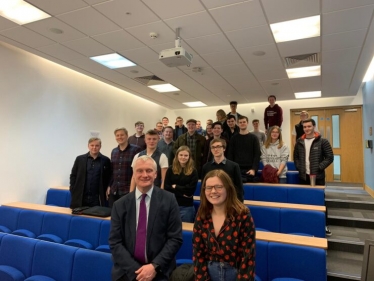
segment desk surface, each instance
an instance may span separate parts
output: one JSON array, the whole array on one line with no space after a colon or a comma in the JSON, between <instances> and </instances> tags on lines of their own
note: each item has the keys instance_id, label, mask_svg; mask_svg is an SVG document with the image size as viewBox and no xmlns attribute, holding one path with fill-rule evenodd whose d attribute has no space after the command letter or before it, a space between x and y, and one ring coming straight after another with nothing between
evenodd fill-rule
<instances>
[{"instance_id":1,"label":"desk surface","mask_svg":"<svg viewBox=\"0 0 374 281\"><path fill-rule=\"evenodd\" d=\"M244 200L244 204L250 206L260 206L274 208L287 208L291 209L308 210L319 211L326 212L326 208L325 206L311 205L300 204L286 203L272 202L262 201ZM194 196L194 200L200 201L200 196Z\"/></svg>"},{"instance_id":2,"label":"desk surface","mask_svg":"<svg viewBox=\"0 0 374 281\"><path fill-rule=\"evenodd\" d=\"M310 237L304 236L286 234L280 233L270 232L256 231L256 239L271 242L276 242L295 245L305 246L318 248L327 249L327 239L325 238ZM182 223L183 230L188 231L193 231L193 223Z\"/></svg>"},{"instance_id":3,"label":"desk surface","mask_svg":"<svg viewBox=\"0 0 374 281\"><path fill-rule=\"evenodd\" d=\"M272 242L276 242L289 244L306 246L327 249L327 239L323 238L309 237L294 235L284 234L280 233L268 232L256 231L256 239L261 240ZM58 213L62 214L71 215L71 209L62 207L51 206L31 203L21 202L14 202L10 203L2 204L3 206L41 211ZM193 223L184 223L183 221L182 226L183 230L189 231L193 231ZM94 218L104 220L110 220L110 217L103 218L99 217L87 216L83 216L85 217Z\"/></svg>"},{"instance_id":4,"label":"desk surface","mask_svg":"<svg viewBox=\"0 0 374 281\"><path fill-rule=\"evenodd\" d=\"M53 187L49 187L52 189L68 190L69 190L69 186L51 186Z\"/></svg>"},{"instance_id":5,"label":"desk surface","mask_svg":"<svg viewBox=\"0 0 374 281\"><path fill-rule=\"evenodd\" d=\"M76 215L72 214L72 210L70 208L45 205L32 203L22 202L13 202L9 203L5 203L1 205L4 206L17 208L41 211L50 212L69 215L84 217L93 218L104 220L110 220L110 217L99 217L83 215Z\"/></svg>"}]
</instances>

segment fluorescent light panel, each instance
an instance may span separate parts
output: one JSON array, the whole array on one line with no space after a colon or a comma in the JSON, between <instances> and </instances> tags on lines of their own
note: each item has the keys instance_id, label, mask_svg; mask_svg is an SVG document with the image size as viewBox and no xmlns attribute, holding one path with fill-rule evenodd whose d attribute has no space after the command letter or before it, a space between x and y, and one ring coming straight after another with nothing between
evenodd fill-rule
<instances>
[{"instance_id":1,"label":"fluorescent light panel","mask_svg":"<svg viewBox=\"0 0 374 281\"><path fill-rule=\"evenodd\" d=\"M301 92L295 93L295 95L296 99L315 98L320 97L321 97L321 91L313 91L309 92Z\"/></svg>"},{"instance_id":2,"label":"fluorescent light panel","mask_svg":"<svg viewBox=\"0 0 374 281\"><path fill-rule=\"evenodd\" d=\"M270 24L271 29L273 33L274 38L277 43L302 39L320 36L320 15L304 18L288 21L278 23Z\"/></svg>"},{"instance_id":3,"label":"fluorescent light panel","mask_svg":"<svg viewBox=\"0 0 374 281\"><path fill-rule=\"evenodd\" d=\"M47 18L52 17L46 13L32 5L24 1L20 0L0 0L0 15L16 23L21 25Z\"/></svg>"},{"instance_id":4,"label":"fluorescent light panel","mask_svg":"<svg viewBox=\"0 0 374 281\"><path fill-rule=\"evenodd\" d=\"M363 81L363 82L367 82L374 79L374 56L368 68L364 78Z\"/></svg>"},{"instance_id":5,"label":"fluorescent light panel","mask_svg":"<svg viewBox=\"0 0 374 281\"><path fill-rule=\"evenodd\" d=\"M154 90L161 93L166 92L172 92L179 91L181 90L172 85L168 83L164 84L152 85L148 86L148 87L153 89Z\"/></svg>"},{"instance_id":6,"label":"fluorescent light panel","mask_svg":"<svg viewBox=\"0 0 374 281\"><path fill-rule=\"evenodd\" d=\"M289 78L289 79L305 77L320 76L321 74L321 68L319 65L317 66L304 67L298 68L294 68L286 69L287 74Z\"/></svg>"},{"instance_id":7,"label":"fluorescent light panel","mask_svg":"<svg viewBox=\"0 0 374 281\"><path fill-rule=\"evenodd\" d=\"M202 101L198 101L194 102L190 102L182 103L185 105L189 107L202 107L207 106L206 104L201 102Z\"/></svg>"},{"instance_id":8,"label":"fluorescent light panel","mask_svg":"<svg viewBox=\"0 0 374 281\"><path fill-rule=\"evenodd\" d=\"M114 69L128 67L135 66L137 65L126 58L116 53L104 55L92 57L89 58L111 69Z\"/></svg>"}]
</instances>

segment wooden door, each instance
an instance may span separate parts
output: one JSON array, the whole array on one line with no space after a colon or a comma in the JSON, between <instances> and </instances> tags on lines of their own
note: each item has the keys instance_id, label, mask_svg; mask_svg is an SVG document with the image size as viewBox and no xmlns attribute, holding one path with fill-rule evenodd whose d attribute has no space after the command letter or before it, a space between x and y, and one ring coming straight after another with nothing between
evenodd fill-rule
<instances>
[{"instance_id":1,"label":"wooden door","mask_svg":"<svg viewBox=\"0 0 374 281\"><path fill-rule=\"evenodd\" d=\"M318 129L322 136L328 140L333 148L334 156L334 163L326 169L326 181L331 182L335 181L347 183L363 183L364 179L363 162L363 147L362 124L362 109L359 105L354 107L315 109L308 110L309 116L315 120ZM300 121L296 113L301 111L291 111L291 121L295 124Z\"/></svg>"}]
</instances>

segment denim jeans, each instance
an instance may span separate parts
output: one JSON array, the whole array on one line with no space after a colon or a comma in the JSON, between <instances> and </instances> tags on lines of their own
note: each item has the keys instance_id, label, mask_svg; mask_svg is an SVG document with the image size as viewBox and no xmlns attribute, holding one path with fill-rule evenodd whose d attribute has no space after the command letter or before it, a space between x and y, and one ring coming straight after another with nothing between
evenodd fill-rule
<instances>
[{"instance_id":1,"label":"denim jeans","mask_svg":"<svg viewBox=\"0 0 374 281\"><path fill-rule=\"evenodd\" d=\"M208 272L210 277L212 281L235 281L237 276L237 269L224 262L219 262L209 261L208 264Z\"/></svg>"},{"instance_id":2,"label":"denim jeans","mask_svg":"<svg viewBox=\"0 0 374 281\"><path fill-rule=\"evenodd\" d=\"M287 178L279 178L279 183L284 184L288 183L287 182Z\"/></svg>"},{"instance_id":3,"label":"denim jeans","mask_svg":"<svg viewBox=\"0 0 374 281\"><path fill-rule=\"evenodd\" d=\"M195 210L194 206L188 206L190 207L184 206L179 206L180 212L180 214L182 222L185 222L194 223L195 217Z\"/></svg>"}]
</instances>

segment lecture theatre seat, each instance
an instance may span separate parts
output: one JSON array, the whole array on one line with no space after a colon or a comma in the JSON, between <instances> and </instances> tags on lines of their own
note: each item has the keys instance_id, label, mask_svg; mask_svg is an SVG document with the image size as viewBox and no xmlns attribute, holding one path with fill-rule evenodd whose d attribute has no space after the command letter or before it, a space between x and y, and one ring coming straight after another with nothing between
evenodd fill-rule
<instances>
[{"instance_id":1,"label":"lecture theatre seat","mask_svg":"<svg viewBox=\"0 0 374 281\"><path fill-rule=\"evenodd\" d=\"M257 201L261 201L276 202L284 203L288 202L287 195L288 193L287 188L278 188L280 187L270 185L266 186L258 185L254 185L253 188L253 200Z\"/></svg>"},{"instance_id":2,"label":"lecture theatre seat","mask_svg":"<svg viewBox=\"0 0 374 281\"><path fill-rule=\"evenodd\" d=\"M97 248L94 250L108 253L112 253L111 252L108 242L110 230L110 223L112 223L108 220L103 220L101 223L99 240L99 244Z\"/></svg>"},{"instance_id":3,"label":"lecture theatre seat","mask_svg":"<svg viewBox=\"0 0 374 281\"><path fill-rule=\"evenodd\" d=\"M176 260L177 266L181 265L182 264L192 264L192 251L193 247L192 244L192 240L193 232L191 231L183 231L182 236L183 234L183 243L176 256Z\"/></svg>"},{"instance_id":4,"label":"lecture theatre seat","mask_svg":"<svg viewBox=\"0 0 374 281\"><path fill-rule=\"evenodd\" d=\"M68 240L64 244L71 246L94 250L98 245L99 237L101 224L102 220L91 218L82 217L74 216L71 221Z\"/></svg>"},{"instance_id":5,"label":"lecture theatre seat","mask_svg":"<svg viewBox=\"0 0 374 281\"><path fill-rule=\"evenodd\" d=\"M194 191L194 196L200 196L201 191L201 187L202 183L200 179L197 183L195 193Z\"/></svg>"},{"instance_id":6,"label":"lecture theatre seat","mask_svg":"<svg viewBox=\"0 0 374 281\"><path fill-rule=\"evenodd\" d=\"M305 188L289 187L288 190L288 197L287 202L290 203L301 204L314 205L323 206L325 205L325 201L324 190L322 189L309 188Z\"/></svg>"},{"instance_id":7,"label":"lecture theatre seat","mask_svg":"<svg viewBox=\"0 0 374 281\"><path fill-rule=\"evenodd\" d=\"M249 209L253 218L256 230L263 231L277 232L281 232L280 229L280 209L278 208L271 208L259 206L249 206Z\"/></svg>"},{"instance_id":8,"label":"lecture theatre seat","mask_svg":"<svg viewBox=\"0 0 374 281\"><path fill-rule=\"evenodd\" d=\"M267 266L268 260L268 246L269 242L268 241L264 241L256 240L256 258L255 277L255 281L259 281L268 280Z\"/></svg>"},{"instance_id":9,"label":"lecture theatre seat","mask_svg":"<svg viewBox=\"0 0 374 281\"><path fill-rule=\"evenodd\" d=\"M71 197L70 192L69 190L65 190L57 189L50 188L49 190L48 188L46 199L46 205L56 206L63 207L69 207L70 205Z\"/></svg>"},{"instance_id":10,"label":"lecture theatre seat","mask_svg":"<svg viewBox=\"0 0 374 281\"><path fill-rule=\"evenodd\" d=\"M51 242L59 243L63 243L68 240L68 238L72 216L61 214L52 213L46 212L44 216L41 233L37 238L38 239Z\"/></svg>"},{"instance_id":11,"label":"lecture theatre seat","mask_svg":"<svg viewBox=\"0 0 374 281\"><path fill-rule=\"evenodd\" d=\"M43 220L45 213L39 211L27 210L21 210L18 218L17 229L12 232L12 234L32 238L36 238L39 234L40 236L41 232Z\"/></svg>"},{"instance_id":12,"label":"lecture theatre seat","mask_svg":"<svg viewBox=\"0 0 374 281\"><path fill-rule=\"evenodd\" d=\"M17 229L17 224L19 215L21 210L20 209L12 208L4 206L0 206L0 232L6 233L10 233L15 230Z\"/></svg>"},{"instance_id":13,"label":"lecture theatre seat","mask_svg":"<svg viewBox=\"0 0 374 281\"><path fill-rule=\"evenodd\" d=\"M300 183L299 176L299 172L297 171L287 171L286 174L286 183L289 184L298 184Z\"/></svg>"}]
</instances>

